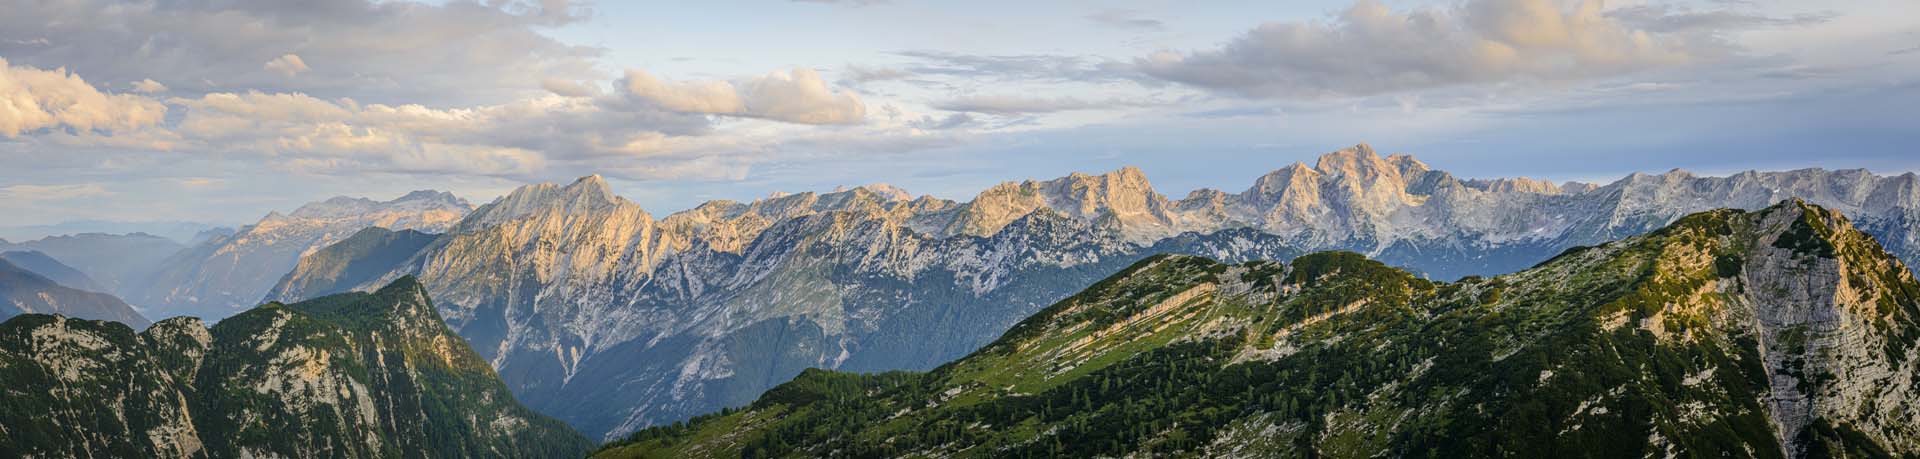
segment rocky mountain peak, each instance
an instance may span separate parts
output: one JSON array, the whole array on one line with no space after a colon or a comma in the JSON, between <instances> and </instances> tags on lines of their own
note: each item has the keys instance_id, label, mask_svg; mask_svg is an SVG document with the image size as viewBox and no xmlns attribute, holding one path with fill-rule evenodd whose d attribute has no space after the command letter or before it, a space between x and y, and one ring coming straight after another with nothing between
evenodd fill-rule
<instances>
[{"instance_id":1,"label":"rocky mountain peak","mask_svg":"<svg viewBox=\"0 0 1920 459\"><path fill-rule=\"evenodd\" d=\"M637 205L613 193L605 180L596 174L582 177L564 186L548 183L521 186L508 194L476 209L457 225L460 231L474 230L530 215L544 213L554 213L566 215L581 215L623 209L644 215Z\"/></svg>"},{"instance_id":2,"label":"rocky mountain peak","mask_svg":"<svg viewBox=\"0 0 1920 459\"><path fill-rule=\"evenodd\" d=\"M409 201L438 202L450 205L461 206L468 206L466 201L449 192L433 190L417 190L408 193L394 200L396 202Z\"/></svg>"},{"instance_id":3,"label":"rocky mountain peak","mask_svg":"<svg viewBox=\"0 0 1920 459\"><path fill-rule=\"evenodd\" d=\"M1272 200L1286 194L1292 194L1316 191L1319 177L1321 172L1302 163L1296 162L1286 167L1273 171L1258 178L1250 188L1243 193L1245 196L1266 198L1262 202L1275 202Z\"/></svg>"},{"instance_id":4,"label":"rocky mountain peak","mask_svg":"<svg viewBox=\"0 0 1920 459\"><path fill-rule=\"evenodd\" d=\"M1133 239L1145 242L1152 238L1166 236L1172 223L1171 207L1165 198L1155 191L1143 172L1136 167L1128 166L1105 174L1093 175L1076 172L1065 177L1044 181L1006 182L982 192L969 202L949 228L949 234L991 235L1013 221L1038 209L1046 208L1074 218L1087 219L1109 218L1114 228Z\"/></svg>"},{"instance_id":5,"label":"rocky mountain peak","mask_svg":"<svg viewBox=\"0 0 1920 459\"><path fill-rule=\"evenodd\" d=\"M470 204L450 193L431 190L417 190L388 201L376 201L372 199L361 197L338 196L321 201L304 204L288 215L279 217L298 219L325 219L361 217L375 213L399 211L407 212L444 210L448 212L463 213L470 209ZM277 213L269 215L268 219L276 219Z\"/></svg>"},{"instance_id":6,"label":"rocky mountain peak","mask_svg":"<svg viewBox=\"0 0 1920 459\"><path fill-rule=\"evenodd\" d=\"M1675 168L1660 174L1650 174L1642 172L1636 172L1631 174L1617 183L1635 186L1663 185L1681 182L1696 177L1690 172L1679 168Z\"/></svg>"},{"instance_id":7,"label":"rocky mountain peak","mask_svg":"<svg viewBox=\"0 0 1920 459\"><path fill-rule=\"evenodd\" d=\"M1328 175L1361 177L1368 178L1390 175L1396 177L1400 176L1400 168L1382 158L1367 144L1362 143L1353 146L1322 155L1316 160L1315 169Z\"/></svg>"},{"instance_id":8,"label":"rocky mountain peak","mask_svg":"<svg viewBox=\"0 0 1920 459\"><path fill-rule=\"evenodd\" d=\"M1430 166L1423 162L1408 154L1401 153L1388 156L1385 160L1388 164L1392 165L1398 169L1402 176L1410 179L1432 170Z\"/></svg>"},{"instance_id":9,"label":"rocky mountain peak","mask_svg":"<svg viewBox=\"0 0 1920 459\"><path fill-rule=\"evenodd\" d=\"M1062 197L1072 199L1087 207L1098 207L1104 205L1120 205L1125 206L1144 205L1144 201L1156 195L1146 176L1138 167L1126 166L1117 170L1096 176L1087 176L1083 174L1076 174L1067 181L1055 181L1063 192Z\"/></svg>"},{"instance_id":10,"label":"rocky mountain peak","mask_svg":"<svg viewBox=\"0 0 1920 459\"><path fill-rule=\"evenodd\" d=\"M189 336L198 336L197 340L204 342L210 340L207 334L208 327L203 319L190 316L178 316L157 321L143 333L152 334L181 334Z\"/></svg>"},{"instance_id":11,"label":"rocky mountain peak","mask_svg":"<svg viewBox=\"0 0 1920 459\"><path fill-rule=\"evenodd\" d=\"M291 217L300 218L321 218L356 212L361 212L377 204L373 200L361 197L336 196L322 201L308 203L297 208L290 214Z\"/></svg>"},{"instance_id":12,"label":"rocky mountain peak","mask_svg":"<svg viewBox=\"0 0 1920 459\"><path fill-rule=\"evenodd\" d=\"M1525 177L1518 177L1514 178L1480 179L1471 179L1463 182L1469 187L1489 192L1506 193L1560 194L1565 191L1558 185L1553 182L1545 180L1537 180Z\"/></svg>"},{"instance_id":13,"label":"rocky mountain peak","mask_svg":"<svg viewBox=\"0 0 1920 459\"><path fill-rule=\"evenodd\" d=\"M567 203L586 206L616 205L627 201L613 193L609 184L598 174L581 177L559 189L554 197Z\"/></svg>"},{"instance_id":14,"label":"rocky mountain peak","mask_svg":"<svg viewBox=\"0 0 1920 459\"><path fill-rule=\"evenodd\" d=\"M381 318L380 323L411 334L432 336L442 333L444 329L441 318L432 306L427 291L421 282L413 275L404 275L372 293L377 300L364 303L378 310L370 312Z\"/></svg>"},{"instance_id":15,"label":"rocky mountain peak","mask_svg":"<svg viewBox=\"0 0 1920 459\"><path fill-rule=\"evenodd\" d=\"M598 174L592 174L578 178L567 186L569 188L578 188L611 194L610 186L602 176Z\"/></svg>"},{"instance_id":16,"label":"rocky mountain peak","mask_svg":"<svg viewBox=\"0 0 1920 459\"><path fill-rule=\"evenodd\" d=\"M422 285L414 275L404 275L376 291L375 295L417 295L424 298L426 291Z\"/></svg>"},{"instance_id":17,"label":"rocky mountain peak","mask_svg":"<svg viewBox=\"0 0 1920 459\"><path fill-rule=\"evenodd\" d=\"M875 183L860 187L886 197L891 200L904 201L913 199L913 195L904 189L887 183Z\"/></svg>"},{"instance_id":18,"label":"rocky mountain peak","mask_svg":"<svg viewBox=\"0 0 1920 459\"><path fill-rule=\"evenodd\" d=\"M905 190L896 186L884 183L874 183L855 187L837 186L830 193L842 193L858 191L862 191L880 196L884 199L890 201L903 201L912 200L913 196Z\"/></svg>"}]
</instances>

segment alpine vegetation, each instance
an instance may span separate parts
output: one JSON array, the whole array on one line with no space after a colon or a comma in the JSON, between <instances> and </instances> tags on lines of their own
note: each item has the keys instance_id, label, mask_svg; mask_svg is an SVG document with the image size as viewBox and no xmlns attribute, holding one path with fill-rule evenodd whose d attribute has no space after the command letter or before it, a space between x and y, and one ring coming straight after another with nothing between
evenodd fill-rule
<instances>
[{"instance_id":1,"label":"alpine vegetation","mask_svg":"<svg viewBox=\"0 0 1920 459\"><path fill-rule=\"evenodd\" d=\"M1920 454L1920 322L1920 286L1909 269L1838 213L1794 199L1754 212L1719 210L1690 215L1650 234L1572 250L1530 269L1502 276L1436 283L1349 252L1316 253L1285 262L1224 263L1193 256L1152 256L1028 318L979 351L926 373L856 374L809 369L746 406L637 432L595 453L600 457L1235 457L1524 456L1886 457Z\"/></svg>"},{"instance_id":2,"label":"alpine vegetation","mask_svg":"<svg viewBox=\"0 0 1920 459\"><path fill-rule=\"evenodd\" d=\"M519 405L487 364L443 324L420 285L411 277L400 279L375 292L340 294L292 304L267 303L206 328L200 318L168 318L139 333L122 323L69 318L61 315L24 314L0 323L0 387L7 401L0 404L0 457L208 457L217 458L572 457L584 454L591 444L568 426Z\"/></svg>"}]
</instances>

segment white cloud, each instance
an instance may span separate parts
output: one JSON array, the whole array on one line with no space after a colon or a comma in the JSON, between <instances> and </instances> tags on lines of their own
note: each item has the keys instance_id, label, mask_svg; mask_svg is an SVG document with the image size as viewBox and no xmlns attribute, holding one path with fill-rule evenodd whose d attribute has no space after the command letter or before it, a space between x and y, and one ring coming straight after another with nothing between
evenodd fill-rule
<instances>
[{"instance_id":1,"label":"white cloud","mask_svg":"<svg viewBox=\"0 0 1920 459\"><path fill-rule=\"evenodd\" d=\"M197 98L176 98L169 101L185 112L174 128L191 150L213 152L229 157L266 156L282 168L302 173L341 174L376 172L523 177L549 177L596 172L636 179L732 180L740 178L751 165L780 155L790 147L817 148L809 142L871 143L872 139L912 133L905 127L877 127L852 137L829 137L811 131L813 127L751 119L735 124L731 132L714 132L702 114L671 111L652 103L634 103L624 94L589 97L543 96L502 104L455 108L435 108L418 105L362 104L349 99L325 100L300 93L213 93ZM742 88L759 101L803 99L809 95L785 94L780 89ZM752 118L805 119L790 108L765 104Z\"/></svg>"},{"instance_id":2,"label":"white cloud","mask_svg":"<svg viewBox=\"0 0 1920 459\"><path fill-rule=\"evenodd\" d=\"M1186 53L1161 52L1135 61L1143 72L1162 79L1248 97L1303 97L1365 95L1466 84L1523 80L1570 80L1622 74L1652 68L1686 63L1724 54L1721 44L1635 28L1603 13L1600 1L1583 0L1565 9L1555 0L1473 0L1448 8L1397 12L1373 0L1363 0L1326 22L1264 23L1218 49Z\"/></svg>"},{"instance_id":3,"label":"white cloud","mask_svg":"<svg viewBox=\"0 0 1920 459\"><path fill-rule=\"evenodd\" d=\"M667 110L692 113L731 115L740 115L746 111L745 103L732 84L724 81L693 81L681 82L663 81L642 70L629 69L622 84L630 95L649 101Z\"/></svg>"},{"instance_id":4,"label":"white cloud","mask_svg":"<svg viewBox=\"0 0 1920 459\"><path fill-rule=\"evenodd\" d=\"M0 17L0 54L18 63L46 68L64 67L98 81L138 81L146 77L167 83L176 95L247 90L300 93L395 103L475 104L507 101L538 89L541 77L604 78L592 61L602 53L597 47L565 45L544 33L553 28L575 23L588 16L589 10L566 0L507 0L428 2L364 0L332 0L316 2L273 2L67 0L40 2L7 2Z\"/></svg>"},{"instance_id":5,"label":"white cloud","mask_svg":"<svg viewBox=\"0 0 1920 459\"><path fill-rule=\"evenodd\" d=\"M591 97L599 94L599 89L589 83L584 83L576 81L558 78L546 78L541 81L542 88L556 95L568 97Z\"/></svg>"},{"instance_id":6,"label":"white cloud","mask_svg":"<svg viewBox=\"0 0 1920 459\"><path fill-rule=\"evenodd\" d=\"M748 81L741 89L747 100L749 116L807 124L848 124L861 122L865 118L866 107L857 96L849 92L835 91L829 88L817 72L811 69L797 68L789 72L775 72Z\"/></svg>"},{"instance_id":7,"label":"white cloud","mask_svg":"<svg viewBox=\"0 0 1920 459\"><path fill-rule=\"evenodd\" d=\"M1606 16L1640 29L1659 32L1694 32L1715 33L1771 27L1807 26L1828 22L1836 16L1833 12L1805 13L1777 17L1748 11L1724 10L1696 10L1683 6L1667 4L1639 4L1606 11Z\"/></svg>"},{"instance_id":8,"label":"white cloud","mask_svg":"<svg viewBox=\"0 0 1920 459\"><path fill-rule=\"evenodd\" d=\"M148 94L164 92L169 89L164 85L151 79L143 79L143 80L132 83L132 87L135 91Z\"/></svg>"},{"instance_id":9,"label":"white cloud","mask_svg":"<svg viewBox=\"0 0 1920 459\"><path fill-rule=\"evenodd\" d=\"M296 76L297 74L311 70L301 57L295 54L285 54L268 61L263 65L263 69L269 71L276 73L289 78Z\"/></svg>"},{"instance_id":10,"label":"white cloud","mask_svg":"<svg viewBox=\"0 0 1920 459\"><path fill-rule=\"evenodd\" d=\"M221 186L227 182L225 180L205 177L183 177L173 180L178 184L185 187L200 188Z\"/></svg>"},{"instance_id":11,"label":"white cloud","mask_svg":"<svg viewBox=\"0 0 1920 459\"><path fill-rule=\"evenodd\" d=\"M61 69L45 70L24 66L15 66L0 57L0 136L14 138L26 133L43 129L72 129L88 135L93 131L128 131L155 124L163 120L167 108L157 101L139 96L102 93L79 76Z\"/></svg>"},{"instance_id":12,"label":"white cloud","mask_svg":"<svg viewBox=\"0 0 1920 459\"><path fill-rule=\"evenodd\" d=\"M193 99L177 98L170 101L186 110L176 129L198 149L240 155L264 153L284 158L284 165L296 171L314 173L347 173L365 171L489 175L525 175L539 172L545 165L545 157L536 151L501 143L487 132L504 128L509 119L500 115L513 109L502 105L460 109L435 109L417 105L360 104L348 99L329 101L301 94L248 93L215 93ZM522 103L531 104L548 102L564 108L564 101L538 99Z\"/></svg>"},{"instance_id":13,"label":"white cloud","mask_svg":"<svg viewBox=\"0 0 1920 459\"><path fill-rule=\"evenodd\" d=\"M879 81L900 80L914 77L913 73L895 68L881 67L868 67L848 64L842 72L845 76L839 81L842 85L863 83Z\"/></svg>"},{"instance_id":14,"label":"white cloud","mask_svg":"<svg viewBox=\"0 0 1920 459\"><path fill-rule=\"evenodd\" d=\"M1096 24L1111 27L1125 29L1152 30L1162 29L1165 25L1162 21L1148 17L1139 11L1126 9L1108 9L1085 17Z\"/></svg>"},{"instance_id":15,"label":"white cloud","mask_svg":"<svg viewBox=\"0 0 1920 459\"><path fill-rule=\"evenodd\" d=\"M688 113L749 117L804 124L854 124L864 120L866 109L862 100L850 92L832 90L815 70L798 68L784 72L778 71L738 82L716 81L667 81L659 79L642 70L629 70L621 85L628 95L667 110Z\"/></svg>"},{"instance_id":16,"label":"white cloud","mask_svg":"<svg viewBox=\"0 0 1920 459\"><path fill-rule=\"evenodd\" d=\"M1054 98L1007 95L976 95L956 98L934 103L933 108L950 111L1008 115L1027 114L1137 106L1146 105L1141 102L1118 100L1085 100L1073 97L1062 97Z\"/></svg>"}]
</instances>

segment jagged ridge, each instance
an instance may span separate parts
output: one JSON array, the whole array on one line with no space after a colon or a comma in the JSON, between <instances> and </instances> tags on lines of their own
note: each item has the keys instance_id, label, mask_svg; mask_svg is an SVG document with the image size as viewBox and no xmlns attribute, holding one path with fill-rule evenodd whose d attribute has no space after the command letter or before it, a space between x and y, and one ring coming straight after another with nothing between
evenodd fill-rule
<instances>
[{"instance_id":1,"label":"jagged ridge","mask_svg":"<svg viewBox=\"0 0 1920 459\"><path fill-rule=\"evenodd\" d=\"M1027 319L990 346L930 373L848 374L809 370L746 408L643 431L597 453L600 457L833 456L1117 456L1137 454L1260 457L1664 455L1685 454L1778 457L1886 456L1920 454L1920 431L1909 421L1920 412L1920 354L1912 351L1920 330L1920 285L1907 268L1838 213L1795 200L1750 213L1728 210L1691 215L1649 235L1575 250L1517 274L1437 284L1352 254L1314 253L1289 263L1257 262L1229 265L1192 257L1153 257Z\"/></svg>"},{"instance_id":2,"label":"jagged ridge","mask_svg":"<svg viewBox=\"0 0 1920 459\"><path fill-rule=\"evenodd\" d=\"M966 203L857 188L835 193L780 195L748 203L717 201L658 219L610 191L603 179L588 177L568 185L531 185L489 204L388 272L353 285L325 280L275 292L274 299L291 300L348 289L367 289L401 275L417 274L442 303L443 313L527 402L594 435L611 434L748 402L762 391L809 366L866 371L930 368L986 344L1016 321L1133 262L1158 253L1199 254L1226 260L1283 259L1312 250L1352 250L1435 279L1517 271L1569 248L1647 232L1690 212L1719 207L1760 208L1789 196L1804 196L1861 216L1860 225L1908 258L1919 203L1913 177L1813 170L1702 178L1682 172L1634 176L1603 186L1461 180L1405 155L1381 156L1363 144L1273 172L1238 194L1204 189L1175 202L1158 195L1137 169L997 186Z\"/></svg>"}]
</instances>

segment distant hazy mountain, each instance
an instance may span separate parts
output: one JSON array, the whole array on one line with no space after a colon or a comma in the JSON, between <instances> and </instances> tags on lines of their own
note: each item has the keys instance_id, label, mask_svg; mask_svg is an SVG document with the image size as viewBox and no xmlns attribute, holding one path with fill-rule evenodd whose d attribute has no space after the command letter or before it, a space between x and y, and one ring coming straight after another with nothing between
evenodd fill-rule
<instances>
[{"instance_id":1,"label":"distant hazy mountain","mask_svg":"<svg viewBox=\"0 0 1920 459\"><path fill-rule=\"evenodd\" d=\"M281 292L351 291L353 287L381 282L391 273L408 271L405 264L412 260L414 255L435 239L438 235L411 230L394 231L378 227L368 227L343 240L306 256L267 294L268 298L292 297Z\"/></svg>"},{"instance_id":2,"label":"distant hazy mountain","mask_svg":"<svg viewBox=\"0 0 1920 459\"><path fill-rule=\"evenodd\" d=\"M147 278L159 267L162 261L184 249L183 245L170 239L143 233L119 234L82 233L15 243L0 242L0 251L15 251L28 250L40 252L84 273L108 293L124 297L143 289Z\"/></svg>"},{"instance_id":3,"label":"distant hazy mountain","mask_svg":"<svg viewBox=\"0 0 1920 459\"><path fill-rule=\"evenodd\" d=\"M152 323L124 302L110 294L81 290L64 286L46 277L15 265L6 258L0 258L0 319L23 314L57 314L88 319L113 321L142 328Z\"/></svg>"},{"instance_id":4,"label":"distant hazy mountain","mask_svg":"<svg viewBox=\"0 0 1920 459\"><path fill-rule=\"evenodd\" d=\"M38 239L46 237L87 233L122 234L135 233L145 233L170 239L182 243L188 243L195 234L218 227L218 225L201 222L170 221L125 222L98 220L77 220L45 225L28 225L0 226L0 239L16 241Z\"/></svg>"},{"instance_id":5,"label":"distant hazy mountain","mask_svg":"<svg viewBox=\"0 0 1920 459\"><path fill-rule=\"evenodd\" d=\"M338 197L305 205L289 214L271 213L255 224L242 228L229 235L213 237L167 258L140 291L127 295L157 317L188 315L217 320L251 307L285 274L294 268L300 258L369 227L442 231L471 209L469 203L445 192L417 191L390 201L380 202L362 198Z\"/></svg>"},{"instance_id":6,"label":"distant hazy mountain","mask_svg":"<svg viewBox=\"0 0 1920 459\"><path fill-rule=\"evenodd\" d=\"M980 351L927 373L851 374L809 369L739 411L703 416L688 424L644 430L597 453L595 457L1671 457L1909 457L1920 454L1920 348L1920 286L1909 269L1837 213L1795 201L1751 213L1729 210L1691 215L1651 234L1566 253L1532 269L1493 278L1434 283L1349 252L1316 253L1288 262L1222 263L1185 255L1150 258L1028 318Z\"/></svg>"},{"instance_id":7,"label":"distant hazy mountain","mask_svg":"<svg viewBox=\"0 0 1920 459\"><path fill-rule=\"evenodd\" d=\"M4 260L19 268L32 272L64 286L80 290L96 292L106 292L111 291L100 285L84 273L38 251L21 250L0 252L0 260Z\"/></svg>"},{"instance_id":8,"label":"distant hazy mountain","mask_svg":"<svg viewBox=\"0 0 1920 459\"><path fill-rule=\"evenodd\" d=\"M235 233L237 230L233 228L223 227L217 227L203 230L195 233L187 241L187 246L195 246L214 239L228 237Z\"/></svg>"},{"instance_id":9,"label":"distant hazy mountain","mask_svg":"<svg viewBox=\"0 0 1920 459\"><path fill-rule=\"evenodd\" d=\"M6 435L0 435L0 457L429 458L507 457L520 458L579 457L592 444L562 423L519 406L491 370L435 313L424 291L408 277L375 292L332 296L290 305L268 304L224 320L210 330L196 317L167 319L139 333L121 324L43 315L22 315L0 324L0 387L8 388L7 403L0 403L0 419L6 419Z\"/></svg>"},{"instance_id":10,"label":"distant hazy mountain","mask_svg":"<svg viewBox=\"0 0 1920 459\"><path fill-rule=\"evenodd\" d=\"M862 371L931 368L975 350L1024 317L1144 257L1164 253L1196 254L1227 261L1282 259L1317 250L1353 250L1434 279L1517 271L1574 247L1652 231L1688 213L1722 207L1759 208L1795 195L1846 212L1904 259L1917 259L1914 226L1920 223L1920 186L1912 174L1884 178L1864 171L1803 170L1701 178L1678 170L1660 175L1636 174L1607 185L1559 184L1522 179L1462 180L1404 155L1381 157L1362 144L1269 173L1238 193L1201 189L1177 201L1159 195L1138 169L998 185L964 203L859 187L839 192L787 194L748 203L716 201L659 219L612 193L597 176L566 185L530 185L479 208L386 274L328 277L340 269L316 266L284 279L271 298L287 300L374 286L403 275L416 274L437 298L449 323L494 365L522 400L597 437L750 402L761 392L809 367ZM331 255L314 263L335 266L355 265Z\"/></svg>"}]
</instances>

